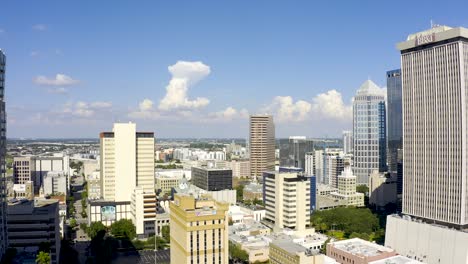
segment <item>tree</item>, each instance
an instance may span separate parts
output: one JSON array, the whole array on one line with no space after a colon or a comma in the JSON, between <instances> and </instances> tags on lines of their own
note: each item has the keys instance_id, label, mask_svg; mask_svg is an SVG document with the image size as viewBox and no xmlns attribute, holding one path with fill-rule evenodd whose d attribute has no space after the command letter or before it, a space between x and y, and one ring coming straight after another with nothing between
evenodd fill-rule
<instances>
[{"instance_id":1,"label":"tree","mask_svg":"<svg viewBox=\"0 0 468 264\"><path fill-rule=\"evenodd\" d=\"M36 257L36 263L39 264L50 264L51 260L50 254L43 251L41 251Z\"/></svg>"},{"instance_id":2,"label":"tree","mask_svg":"<svg viewBox=\"0 0 468 264\"><path fill-rule=\"evenodd\" d=\"M120 220L115 222L111 225L110 230L111 233L114 237L119 238L127 238L131 240L133 240L136 236L136 228L132 221L127 219L122 219Z\"/></svg>"},{"instance_id":3,"label":"tree","mask_svg":"<svg viewBox=\"0 0 468 264\"><path fill-rule=\"evenodd\" d=\"M244 185L239 185L235 187L236 193L236 197L238 202L243 201L243 195Z\"/></svg>"},{"instance_id":4,"label":"tree","mask_svg":"<svg viewBox=\"0 0 468 264\"><path fill-rule=\"evenodd\" d=\"M75 228L77 225L76 219L75 218L71 218L70 221L69 225L70 225L71 228Z\"/></svg>"},{"instance_id":5,"label":"tree","mask_svg":"<svg viewBox=\"0 0 468 264\"><path fill-rule=\"evenodd\" d=\"M362 193L366 195L367 195L368 191L369 193L369 188L365 185L360 185L356 186L356 192Z\"/></svg>"},{"instance_id":6,"label":"tree","mask_svg":"<svg viewBox=\"0 0 468 264\"><path fill-rule=\"evenodd\" d=\"M237 259L247 263L249 261L249 257L248 253L244 250L237 244L230 241L229 242L229 254L231 258Z\"/></svg>"},{"instance_id":7,"label":"tree","mask_svg":"<svg viewBox=\"0 0 468 264\"><path fill-rule=\"evenodd\" d=\"M331 239L329 237L324 243L321 249L320 248L320 253L322 254L326 254L326 247L328 243L329 243Z\"/></svg>"},{"instance_id":8,"label":"tree","mask_svg":"<svg viewBox=\"0 0 468 264\"><path fill-rule=\"evenodd\" d=\"M91 224L86 230L87 235L92 239L94 239L100 231L102 231L106 232L107 228L100 222L92 222Z\"/></svg>"},{"instance_id":9,"label":"tree","mask_svg":"<svg viewBox=\"0 0 468 264\"><path fill-rule=\"evenodd\" d=\"M161 230L162 236L167 242L170 242L170 227L168 226L162 226Z\"/></svg>"}]
</instances>

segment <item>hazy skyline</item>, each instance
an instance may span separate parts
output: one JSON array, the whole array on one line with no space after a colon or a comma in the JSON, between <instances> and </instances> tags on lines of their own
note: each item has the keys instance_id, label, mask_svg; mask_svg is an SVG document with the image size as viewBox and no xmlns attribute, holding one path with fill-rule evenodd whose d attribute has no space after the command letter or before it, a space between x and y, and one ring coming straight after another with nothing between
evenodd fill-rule
<instances>
[{"instance_id":1,"label":"hazy skyline","mask_svg":"<svg viewBox=\"0 0 468 264\"><path fill-rule=\"evenodd\" d=\"M112 122L135 121L138 130L154 131L156 137L229 137L246 138L248 134L248 113L274 113L277 137L300 135L315 137L338 137L342 131L351 129L352 122L351 99L362 83L369 78L381 87L385 87L385 71L400 68L400 56L394 44L405 40L408 34L430 28L430 19L439 24L468 27L468 19L464 13L468 5L467 1L454 1L440 5L432 5L426 2L378 2L372 1L331 4L305 2L283 3L267 1L239 1L228 3L212 1L182 2L144 1L140 2L86 1L67 3L60 1L2 2L3 13L0 17L0 47L7 55L6 83L7 125L7 137L59 138L97 137L100 131L112 130Z\"/></svg>"}]
</instances>

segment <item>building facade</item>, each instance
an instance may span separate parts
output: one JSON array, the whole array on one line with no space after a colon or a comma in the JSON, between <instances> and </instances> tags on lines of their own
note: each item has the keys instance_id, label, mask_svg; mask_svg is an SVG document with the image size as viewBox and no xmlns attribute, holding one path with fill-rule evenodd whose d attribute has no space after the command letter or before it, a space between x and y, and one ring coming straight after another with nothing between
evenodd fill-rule
<instances>
[{"instance_id":1,"label":"building facade","mask_svg":"<svg viewBox=\"0 0 468 264\"><path fill-rule=\"evenodd\" d=\"M250 161L251 177L261 177L263 171L271 171L275 169L275 128L272 115L251 115L249 119L250 127L250 140L249 144L250 150Z\"/></svg>"},{"instance_id":2,"label":"building facade","mask_svg":"<svg viewBox=\"0 0 468 264\"><path fill-rule=\"evenodd\" d=\"M17 184L23 184L29 181L31 181L35 182L35 161L34 157L30 156L26 157L14 157L13 160L13 175L14 183Z\"/></svg>"},{"instance_id":3,"label":"building facade","mask_svg":"<svg viewBox=\"0 0 468 264\"><path fill-rule=\"evenodd\" d=\"M367 264L370 262L385 259L397 255L396 251L390 248L386 247L358 238L352 238L352 239L337 241L328 243L326 248L327 256L331 257L340 263L347 264Z\"/></svg>"},{"instance_id":4,"label":"building facade","mask_svg":"<svg viewBox=\"0 0 468 264\"><path fill-rule=\"evenodd\" d=\"M232 189L232 170L224 168L223 169L203 167L192 167L192 183L196 186L207 191L211 191L230 190Z\"/></svg>"},{"instance_id":5,"label":"building facade","mask_svg":"<svg viewBox=\"0 0 468 264\"><path fill-rule=\"evenodd\" d=\"M390 172L396 173L397 169L398 154L398 150L403 148L403 132L402 125L403 127L402 114L402 93L401 70L399 69L395 69L397 70L387 71L386 75L387 79L387 128L388 164L388 168Z\"/></svg>"},{"instance_id":6,"label":"building facade","mask_svg":"<svg viewBox=\"0 0 468 264\"><path fill-rule=\"evenodd\" d=\"M170 244L171 264L179 264L183 263L192 264L199 264L203 263L212 264L216 263L225 264L229 264L228 250L229 246L228 241L228 204L220 203L208 197L201 197L197 199L188 194L179 193L174 196L174 201L170 203Z\"/></svg>"},{"instance_id":7,"label":"building facade","mask_svg":"<svg viewBox=\"0 0 468 264\"><path fill-rule=\"evenodd\" d=\"M44 195L58 195L56 194L66 195L67 193L67 185L68 187L67 177L63 172L57 171L49 171L45 176L43 180L42 190Z\"/></svg>"},{"instance_id":8,"label":"building facade","mask_svg":"<svg viewBox=\"0 0 468 264\"><path fill-rule=\"evenodd\" d=\"M250 161L248 160L233 160L231 161L226 163L227 167L231 169L233 177L240 178L246 178L250 177L251 174L250 169Z\"/></svg>"},{"instance_id":9,"label":"building facade","mask_svg":"<svg viewBox=\"0 0 468 264\"><path fill-rule=\"evenodd\" d=\"M154 132L136 132L136 124L132 123L114 123L113 132L104 132L100 134L101 156L100 154L101 164L101 193L104 200L115 201L131 201L132 192L137 186L142 188L148 192L154 192L155 180L154 164L155 160L154 151Z\"/></svg>"},{"instance_id":10,"label":"building facade","mask_svg":"<svg viewBox=\"0 0 468 264\"><path fill-rule=\"evenodd\" d=\"M7 225L6 200L7 193L6 186L5 174L6 170L6 119L5 96L5 75L6 57L0 49L0 260L6 250L8 243L7 230L6 223Z\"/></svg>"},{"instance_id":11,"label":"building facade","mask_svg":"<svg viewBox=\"0 0 468 264\"><path fill-rule=\"evenodd\" d=\"M358 90L353 102L353 119L354 155L354 172L357 177L358 184L368 185L369 176L374 170L385 171L387 159L386 158L386 110L385 95L379 87L373 82L367 79Z\"/></svg>"},{"instance_id":12,"label":"building facade","mask_svg":"<svg viewBox=\"0 0 468 264\"><path fill-rule=\"evenodd\" d=\"M325 256L321 254L316 250L310 250L298 244L293 243L289 240L278 240L270 243L270 248L269 253L270 263L275 264L321 264L325 263L324 258Z\"/></svg>"},{"instance_id":13,"label":"building facade","mask_svg":"<svg viewBox=\"0 0 468 264\"><path fill-rule=\"evenodd\" d=\"M266 215L265 219L269 222L274 224L275 228L287 228L299 231L299 232L304 231L310 226L310 214L313 209L311 205L311 188L312 184L311 177L307 177L291 172L281 173L283 172L264 172L263 175L264 197L263 199L266 211Z\"/></svg>"},{"instance_id":14,"label":"building facade","mask_svg":"<svg viewBox=\"0 0 468 264\"><path fill-rule=\"evenodd\" d=\"M344 131L342 132L343 140L343 149L345 154L352 154L353 152L353 132L351 131Z\"/></svg>"},{"instance_id":15,"label":"building facade","mask_svg":"<svg viewBox=\"0 0 468 264\"><path fill-rule=\"evenodd\" d=\"M374 205L377 207L382 208L386 206L386 205L390 203L397 204L397 175L392 173L380 173L375 171L370 175L369 182L369 204Z\"/></svg>"},{"instance_id":16,"label":"building facade","mask_svg":"<svg viewBox=\"0 0 468 264\"><path fill-rule=\"evenodd\" d=\"M302 168L304 171L306 167L305 161L305 157L306 153L314 150L314 146L313 141L303 136L292 136L287 139L279 139L280 163L280 167L293 167Z\"/></svg>"},{"instance_id":17,"label":"building facade","mask_svg":"<svg viewBox=\"0 0 468 264\"><path fill-rule=\"evenodd\" d=\"M468 28L452 28L444 26L438 26L425 31L409 35L406 41L396 45L401 52L403 103L403 213L431 221L462 228L468 227L468 149L466 145L468 141L467 114L468 107L466 103L468 96L466 92L468 85Z\"/></svg>"}]
</instances>

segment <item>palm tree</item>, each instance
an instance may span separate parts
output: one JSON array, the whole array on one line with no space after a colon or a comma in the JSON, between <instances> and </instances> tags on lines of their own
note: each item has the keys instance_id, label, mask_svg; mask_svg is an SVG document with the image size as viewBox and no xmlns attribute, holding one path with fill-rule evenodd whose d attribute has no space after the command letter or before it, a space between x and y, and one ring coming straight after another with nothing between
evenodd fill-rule
<instances>
[{"instance_id":1,"label":"palm tree","mask_svg":"<svg viewBox=\"0 0 468 264\"><path fill-rule=\"evenodd\" d=\"M51 259L49 253L43 252L45 251L40 251L38 255L36 257L36 263L39 264L50 264Z\"/></svg>"}]
</instances>

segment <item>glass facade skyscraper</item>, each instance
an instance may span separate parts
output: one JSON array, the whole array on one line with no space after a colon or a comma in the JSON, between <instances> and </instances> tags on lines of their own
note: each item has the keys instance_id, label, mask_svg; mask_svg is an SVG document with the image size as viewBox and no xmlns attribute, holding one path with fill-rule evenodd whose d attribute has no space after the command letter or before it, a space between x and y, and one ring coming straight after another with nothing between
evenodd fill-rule
<instances>
[{"instance_id":1,"label":"glass facade skyscraper","mask_svg":"<svg viewBox=\"0 0 468 264\"><path fill-rule=\"evenodd\" d=\"M314 142L306 137L289 137L289 139L279 139L280 159L280 166L285 167L294 167L301 168L305 171L305 153L313 151L314 147Z\"/></svg>"},{"instance_id":2,"label":"glass facade skyscraper","mask_svg":"<svg viewBox=\"0 0 468 264\"><path fill-rule=\"evenodd\" d=\"M386 171L386 109L385 96L382 91L374 82L367 80L358 90L353 102L353 118L354 154L354 162L353 169L354 173L357 177L357 184L361 185L363 184L368 185L369 175L375 170L382 171Z\"/></svg>"},{"instance_id":3,"label":"glass facade skyscraper","mask_svg":"<svg viewBox=\"0 0 468 264\"><path fill-rule=\"evenodd\" d=\"M398 149L402 149L403 134L402 127L402 94L401 71L400 69L395 69L397 70L388 71L386 75L387 77L387 111L388 123L387 121L388 141L387 145L388 147L388 164L390 172L396 172L397 170Z\"/></svg>"},{"instance_id":4,"label":"glass facade skyscraper","mask_svg":"<svg viewBox=\"0 0 468 264\"><path fill-rule=\"evenodd\" d=\"M0 49L0 170L0 235L0 260L5 252L7 245L7 224L6 217L7 213L6 208L6 182L5 178L6 166L5 160L6 152L6 123L5 100L4 96L5 84L5 75L6 57Z\"/></svg>"}]
</instances>

